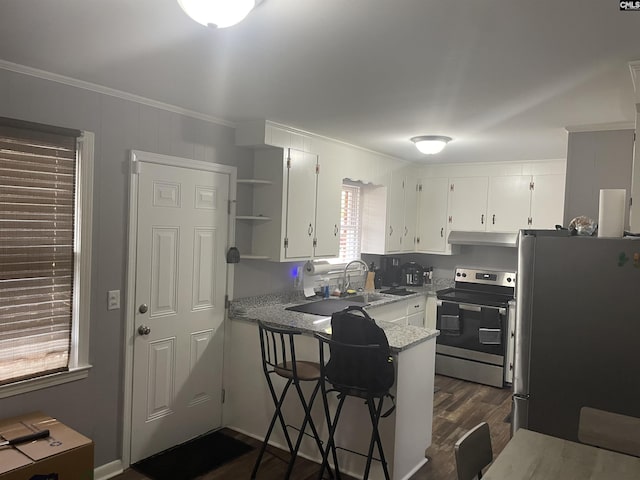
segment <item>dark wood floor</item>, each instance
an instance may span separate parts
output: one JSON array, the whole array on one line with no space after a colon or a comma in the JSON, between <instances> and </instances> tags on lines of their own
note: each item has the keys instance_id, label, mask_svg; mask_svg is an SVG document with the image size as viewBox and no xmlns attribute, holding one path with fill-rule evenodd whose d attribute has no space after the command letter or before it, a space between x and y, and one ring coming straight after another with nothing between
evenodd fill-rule
<instances>
[{"instance_id":1,"label":"dark wood floor","mask_svg":"<svg viewBox=\"0 0 640 480\"><path fill-rule=\"evenodd\" d=\"M511 395L509 389L501 389L480 385L446 377L436 376L435 383L433 431L432 445L425 452L430 461L413 476L413 480L456 480L453 445L466 431L482 421L487 421L490 427L494 457L505 447L510 435L510 423L504 421L511 411ZM258 453L258 448L230 462L203 476L199 480L248 479ZM258 476L259 480L281 480L286 470L287 454L277 449L269 447L262 462ZM293 480L308 480L317 478L318 465L299 457L296 463ZM118 480L144 480L148 478L131 470L114 478ZM261 444L258 441L225 428L226 433L257 447Z\"/></svg>"}]
</instances>

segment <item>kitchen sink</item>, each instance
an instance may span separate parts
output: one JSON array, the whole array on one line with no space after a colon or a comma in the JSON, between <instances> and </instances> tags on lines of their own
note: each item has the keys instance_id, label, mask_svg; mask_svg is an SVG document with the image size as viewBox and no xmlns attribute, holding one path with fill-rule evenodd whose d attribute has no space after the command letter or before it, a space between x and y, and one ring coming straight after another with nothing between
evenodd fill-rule
<instances>
[{"instance_id":1,"label":"kitchen sink","mask_svg":"<svg viewBox=\"0 0 640 480\"><path fill-rule=\"evenodd\" d=\"M345 297L342 299L352 301L369 303L377 301L386 298L385 296L373 293L365 293L362 294Z\"/></svg>"},{"instance_id":2,"label":"kitchen sink","mask_svg":"<svg viewBox=\"0 0 640 480\"><path fill-rule=\"evenodd\" d=\"M330 298L301 304L284 308L287 310L318 315L329 316L333 313L344 309L350 306L358 306L363 307L373 302L386 298L385 296L373 293L365 293L361 294L337 298Z\"/></svg>"}]
</instances>

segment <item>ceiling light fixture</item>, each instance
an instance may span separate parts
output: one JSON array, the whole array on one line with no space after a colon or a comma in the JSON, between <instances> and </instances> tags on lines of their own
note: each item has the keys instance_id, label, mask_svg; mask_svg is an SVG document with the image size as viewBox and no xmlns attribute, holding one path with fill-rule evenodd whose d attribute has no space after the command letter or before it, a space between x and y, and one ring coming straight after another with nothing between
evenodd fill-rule
<instances>
[{"instance_id":1,"label":"ceiling light fixture","mask_svg":"<svg viewBox=\"0 0 640 480\"><path fill-rule=\"evenodd\" d=\"M423 136L417 136L410 139L411 141L415 143L416 148L423 154L435 154L441 152L444 148L448 142L452 140L450 137L444 136L427 135Z\"/></svg>"},{"instance_id":2,"label":"ceiling light fixture","mask_svg":"<svg viewBox=\"0 0 640 480\"><path fill-rule=\"evenodd\" d=\"M202 25L217 28L225 28L236 24L243 20L249 13L261 0L178 0L178 3L185 13L194 20Z\"/></svg>"}]
</instances>

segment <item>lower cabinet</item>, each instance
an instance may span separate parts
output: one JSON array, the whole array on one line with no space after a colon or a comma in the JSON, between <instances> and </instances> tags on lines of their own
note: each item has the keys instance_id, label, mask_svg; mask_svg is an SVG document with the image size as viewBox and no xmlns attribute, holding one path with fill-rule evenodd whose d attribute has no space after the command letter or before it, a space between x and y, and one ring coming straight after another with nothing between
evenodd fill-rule
<instances>
[{"instance_id":1,"label":"lower cabinet","mask_svg":"<svg viewBox=\"0 0 640 480\"><path fill-rule=\"evenodd\" d=\"M402 325L406 325L406 300L378 306L373 306L365 307L365 309L370 316L377 321L383 321L396 323Z\"/></svg>"},{"instance_id":2,"label":"lower cabinet","mask_svg":"<svg viewBox=\"0 0 640 480\"><path fill-rule=\"evenodd\" d=\"M437 314L437 297L434 293L433 295L428 295L426 299L425 318L425 327L431 329L436 330Z\"/></svg>"},{"instance_id":3,"label":"lower cabinet","mask_svg":"<svg viewBox=\"0 0 640 480\"><path fill-rule=\"evenodd\" d=\"M396 323L403 326L410 325L425 327L425 308L426 298L423 296L418 296L379 306L370 306L365 308L368 314L377 321L383 321Z\"/></svg>"},{"instance_id":4,"label":"lower cabinet","mask_svg":"<svg viewBox=\"0 0 640 480\"><path fill-rule=\"evenodd\" d=\"M406 311L407 309L407 324L410 325L422 327L425 328L425 313L426 297L420 295L420 297L408 299L406 300L407 304Z\"/></svg>"}]
</instances>

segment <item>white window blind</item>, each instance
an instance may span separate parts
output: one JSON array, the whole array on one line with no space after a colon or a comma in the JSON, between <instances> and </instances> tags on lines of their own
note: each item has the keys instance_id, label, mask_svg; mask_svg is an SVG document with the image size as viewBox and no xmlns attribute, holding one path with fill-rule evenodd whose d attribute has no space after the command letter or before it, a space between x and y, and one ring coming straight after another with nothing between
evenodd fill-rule
<instances>
[{"instance_id":1,"label":"white window blind","mask_svg":"<svg viewBox=\"0 0 640 480\"><path fill-rule=\"evenodd\" d=\"M78 131L0 118L0 385L68 369L71 348L74 271L74 235L77 164L77 143Z\"/></svg>"},{"instance_id":2,"label":"white window blind","mask_svg":"<svg viewBox=\"0 0 640 480\"><path fill-rule=\"evenodd\" d=\"M341 221L340 244L340 261L347 262L351 260L360 258L361 246L361 228L360 187L353 185L343 184L342 188L341 203Z\"/></svg>"}]
</instances>

